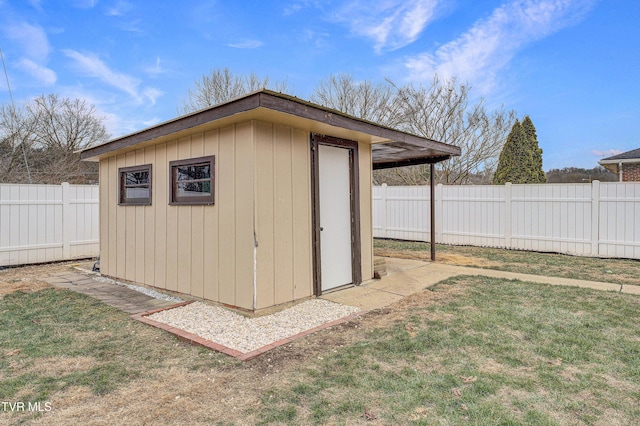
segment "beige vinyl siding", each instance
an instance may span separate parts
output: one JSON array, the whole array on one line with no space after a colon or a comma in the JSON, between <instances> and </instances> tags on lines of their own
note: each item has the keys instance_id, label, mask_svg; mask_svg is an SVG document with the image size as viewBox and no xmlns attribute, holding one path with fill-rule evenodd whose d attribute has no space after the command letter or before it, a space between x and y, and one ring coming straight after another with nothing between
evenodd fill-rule
<instances>
[{"instance_id":1,"label":"beige vinyl siding","mask_svg":"<svg viewBox=\"0 0 640 426\"><path fill-rule=\"evenodd\" d=\"M156 209L150 208L144 208L144 206L140 206L140 210L144 213L144 245L145 249L144 264L144 269L143 276L146 281L156 283L156 277L155 248L157 243L158 237L155 232L156 228ZM151 164L155 162L156 158L156 147L152 146L144 149L144 164ZM158 164L152 166L152 181L157 178ZM152 195L152 203L158 202ZM152 183L152 192L153 190L153 181Z\"/></svg>"},{"instance_id":2,"label":"beige vinyl siding","mask_svg":"<svg viewBox=\"0 0 640 426\"><path fill-rule=\"evenodd\" d=\"M178 291L177 279L178 245L177 227L178 213L178 209L174 206L153 204L156 208L166 209L166 226L165 230L166 234L166 263L164 266L158 265L157 266L166 268L166 275L165 288L172 291ZM156 180L156 192L162 191L167 193L167 197L169 197L169 183L170 179L168 166L169 162L178 159L178 143L176 139L167 143L166 159L166 163L158 166L167 168L167 181L161 182Z\"/></svg>"},{"instance_id":3,"label":"beige vinyl siding","mask_svg":"<svg viewBox=\"0 0 640 426\"><path fill-rule=\"evenodd\" d=\"M117 181L110 176L110 169L108 165L108 160L107 160L100 163L99 170L99 207L100 229L99 234L100 252L102 255L100 261L101 270L105 271L109 269L109 242L113 235L108 231L110 230L108 218L109 218L108 211L112 207L115 211L115 206L111 206L110 199L110 193Z\"/></svg>"},{"instance_id":4,"label":"beige vinyl siding","mask_svg":"<svg viewBox=\"0 0 640 426\"><path fill-rule=\"evenodd\" d=\"M255 166L256 170L255 196L256 224L256 238L258 242L257 253L257 309L272 306L275 302L275 213L275 163L275 144L274 125L257 121L255 130L256 144Z\"/></svg>"},{"instance_id":5,"label":"beige vinyl siding","mask_svg":"<svg viewBox=\"0 0 640 426\"><path fill-rule=\"evenodd\" d=\"M120 210L123 210L125 227L124 228L124 253L136 253L136 240L137 236L136 227L136 206L131 206ZM135 270L136 262L138 256L126 256L125 254L124 278L131 281L136 281ZM136 152L130 152L125 155L123 166L127 167L137 165L136 158Z\"/></svg>"},{"instance_id":6,"label":"beige vinyl siding","mask_svg":"<svg viewBox=\"0 0 640 426\"><path fill-rule=\"evenodd\" d=\"M234 139L235 131L232 127L220 129L219 157L216 162L218 185L219 191L216 197L216 209L219 209L219 232L218 237L219 247L219 278L218 301L232 305L235 297L235 288L226 283L235 283L235 229L236 225L235 218L235 162L228 159L234 160L235 152Z\"/></svg>"},{"instance_id":7,"label":"beige vinyl siding","mask_svg":"<svg viewBox=\"0 0 640 426\"><path fill-rule=\"evenodd\" d=\"M309 132L264 122L256 122L255 126L256 154L255 158L256 184L255 198L257 249L257 310L313 295L311 228L311 213Z\"/></svg>"},{"instance_id":8,"label":"beige vinyl siding","mask_svg":"<svg viewBox=\"0 0 640 426\"><path fill-rule=\"evenodd\" d=\"M204 258L203 273L203 297L208 300L219 301L219 273L220 251L218 242L219 224L219 187L220 183L219 166L220 159L219 152L219 130L214 130L204 133L204 150L203 155L214 155L216 159L216 170L214 191L216 204L213 209L209 206L204 206L203 211L203 218L204 224L203 233L203 244L207 243L206 245L208 252L203 253Z\"/></svg>"},{"instance_id":9,"label":"beige vinyl siding","mask_svg":"<svg viewBox=\"0 0 640 426\"><path fill-rule=\"evenodd\" d=\"M371 145L363 143L358 143L359 159L359 173L360 217L361 249L361 260L362 280L365 281L373 278L373 232L372 225L373 221L372 216L372 154Z\"/></svg>"},{"instance_id":10,"label":"beige vinyl siding","mask_svg":"<svg viewBox=\"0 0 640 426\"><path fill-rule=\"evenodd\" d=\"M292 130L292 174L293 178L292 187L294 215L293 220L293 248L294 259L293 300L311 296L313 292L313 267L311 195L310 136L308 131Z\"/></svg>"},{"instance_id":11,"label":"beige vinyl siding","mask_svg":"<svg viewBox=\"0 0 640 426\"><path fill-rule=\"evenodd\" d=\"M118 206L115 213L116 219L116 238L115 242L116 248L116 263L115 268L117 276L126 279L126 212L125 208ZM126 166L124 155L118 155L114 164L115 169L113 173L115 177L116 187L117 188L118 172L118 168ZM118 188L116 190L116 199L113 201L117 203L117 196Z\"/></svg>"},{"instance_id":12,"label":"beige vinyl siding","mask_svg":"<svg viewBox=\"0 0 640 426\"><path fill-rule=\"evenodd\" d=\"M196 134L101 160L101 190L100 195L102 272L106 275L212 300L246 309L253 309L253 173L251 161L253 157L253 131L251 121L220 129ZM205 155L215 155L215 206L188 205L168 206L170 188L169 161L199 157ZM118 169L122 167L152 163L152 206L118 206Z\"/></svg>"},{"instance_id":13,"label":"beige vinyl siding","mask_svg":"<svg viewBox=\"0 0 640 426\"><path fill-rule=\"evenodd\" d=\"M311 204L311 177L309 131L261 121L249 121L198 133L176 140L171 140L100 160L101 267L103 274L164 289L175 291L250 310L267 308L313 295L313 278ZM215 206L169 205L170 183L169 161L215 155ZM373 274L371 200L371 147L365 143L359 143L362 279L370 279ZM152 206L118 206L118 168L152 163ZM254 262L254 230L257 243ZM254 272L256 291L254 296Z\"/></svg>"},{"instance_id":14,"label":"beige vinyl siding","mask_svg":"<svg viewBox=\"0 0 640 426\"><path fill-rule=\"evenodd\" d=\"M204 234L204 211L208 206L199 205L189 206L191 216L190 231L192 237L191 242L190 259L190 263L189 267L191 275L191 289L190 294L200 298L204 297L204 270L205 250L202 249L205 247ZM200 133L195 135L191 138L189 158L196 158L204 156L204 134Z\"/></svg>"},{"instance_id":15,"label":"beige vinyl siding","mask_svg":"<svg viewBox=\"0 0 640 426\"><path fill-rule=\"evenodd\" d=\"M235 268L236 274L235 297L233 305L249 309L254 309L254 215L253 178L254 168L251 160L254 152L254 134L252 121L236 126L234 146L235 146L235 239Z\"/></svg>"},{"instance_id":16,"label":"beige vinyl siding","mask_svg":"<svg viewBox=\"0 0 640 426\"><path fill-rule=\"evenodd\" d=\"M191 294L192 290L191 285L191 271L192 241L197 230L192 228L192 214L193 206L188 205L184 206L169 206L169 210L176 211L176 219L175 230L171 230L176 233L177 243L177 254L176 271L177 275L176 280L178 292L182 293ZM178 149L177 160L183 159L194 158L191 154L191 146L196 136L178 139ZM201 245L200 250L205 249Z\"/></svg>"},{"instance_id":17,"label":"beige vinyl siding","mask_svg":"<svg viewBox=\"0 0 640 426\"><path fill-rule=\"evenodd\" d=\"M155 148L152 173L153 173L152 190L152 205L148 209L153 211L155 216L155 225L153 233L155 238L154 250L153 257L155 260L153 267L154 273L154 278L152 282L145 277L145 283L161 288L167 288L167 257L168 253L167 224L168 186L167 184L169 180L168 173L167 148L167 144L157 144Z\"/></svg>"}]
</instances>

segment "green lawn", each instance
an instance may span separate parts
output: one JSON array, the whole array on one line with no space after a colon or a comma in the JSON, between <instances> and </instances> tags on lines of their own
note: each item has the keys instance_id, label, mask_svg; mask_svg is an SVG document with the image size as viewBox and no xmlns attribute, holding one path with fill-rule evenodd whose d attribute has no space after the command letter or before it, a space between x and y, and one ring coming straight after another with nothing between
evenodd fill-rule
<instances>
[{"instance_id":1,"label":"green lawn","mask_svg":"<svg viewBox=\"0 0 640 426\"><path fill-rule=\"evenodd\" d=\"M640 296L478 277L455 277L382 310L373 311L349 323L301 339L245 363L178 341L166 333L130 319L127 315L90 298L66 290L48 289L27 293L18 291L0 297L0 395L3 401L51 401L52 413L24 413L0 412L0 424L39 422L46 424L106 423L111 424L152 423L179 424L521 424L538 425L591 424L634 425L640 417ZM533 268L570 269L572 274L581 275L585 267L596 271L601 260L529 253L531 262L518 261L518 253L476 250L465 255ZM626 272L616 275L631 277L634 272L627 266ZM626 261L614 261L614 265L636 265Z\"/></svg>"},{"instance_id":2,"label":"green lawn","mask_svg":"<svg viewBox=\"0 0 640 426\"><path fill-rule=\"evenodd\" d=\"M291 423L346 424L359 419L380 419L382 424L526 424L535 425L568 424L634 424L640 417L640 330L637 319L640 301L637 297L571 288L561 288L477 277L457 277L437 285L430 296L418 296L405 309L404 313L387 327L371 329L363 339L305 367L305 374L289 386L277 388L264 395L259 414L265 424L284 422Z\"/></svg>"},{"instance_id":3,"label":"green lawn","mask_svg":"<svg viewBox=\"0 0 640 426\"><path fill-rule=\"evenodd\" d=\"M47 289L32 293L11 293L0 300L0 392L3 400L44 401L50 399L55 393L72 386L88 386L94 394L105 394L139 377L145 369L155 364L151 361L158 358L159 345L148 346L149 328L130 320L127 315L91 298L68 291ZM161 344L166 344L172 340L169 336L162 336ZM85 368L76 368L83 363Z\"/></svg>"}]
</instances>

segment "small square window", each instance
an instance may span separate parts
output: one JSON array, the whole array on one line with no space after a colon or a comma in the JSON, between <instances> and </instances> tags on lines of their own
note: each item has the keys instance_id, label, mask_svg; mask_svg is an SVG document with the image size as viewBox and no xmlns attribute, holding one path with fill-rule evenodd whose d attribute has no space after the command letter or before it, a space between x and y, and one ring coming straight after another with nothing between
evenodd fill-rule
<instances>
[{"instance_id":1,"label":"small square window","mask_svg":"<svg viewBox=\"0 0 640 426\"><path fill-rule=\"evenodd\" d=\"M119 205L151 205L152 195L152 164L137 166L119 168Z\"/></svg>"},{"instance_id":2,"label":"small square window","mask_svg":"<svg viewBox=\"0 0 640 426\"><path fill-rule=\"evenodd\" d=\"M203 157L185 160L171 161L170 166L171 185L170 204L201 204L210 205L214 204L214 172L215 156Z\"/></svg>"}]
</instances>

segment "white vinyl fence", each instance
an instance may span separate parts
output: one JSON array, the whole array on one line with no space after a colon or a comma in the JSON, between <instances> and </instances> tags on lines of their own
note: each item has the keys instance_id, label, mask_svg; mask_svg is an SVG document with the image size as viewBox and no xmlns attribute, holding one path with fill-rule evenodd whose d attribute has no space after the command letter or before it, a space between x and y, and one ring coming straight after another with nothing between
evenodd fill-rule
<instances>
[{"instance_id":1,"label":"white vinyl fence","mask_svg":"<svg viewBox=\"0 0 640 426\"><path fill-rule=\"evenodd\" d=\"M590 184L553 184L486 186L449 186L437 185L435 193L435 237L437 243L494 247L592 256L640 259L640 183L602 183L595 181ZM428 186L397 187L382 185L373 188L374 237L421 241L430 241L430 191Z\"/></svg>"},{"instance_id":2,"label":"white vinyl fence","mask_svg":"<svg viewBox=\"0 0 640 426\"><path fill-rule=\"evenodd\" d=\"M0 266L15 265L63 260L69 259L99 256L99 212L98 185L72 185L65 183L60 185L30 185L0 184Z\"/></svg>"}]
</instances>

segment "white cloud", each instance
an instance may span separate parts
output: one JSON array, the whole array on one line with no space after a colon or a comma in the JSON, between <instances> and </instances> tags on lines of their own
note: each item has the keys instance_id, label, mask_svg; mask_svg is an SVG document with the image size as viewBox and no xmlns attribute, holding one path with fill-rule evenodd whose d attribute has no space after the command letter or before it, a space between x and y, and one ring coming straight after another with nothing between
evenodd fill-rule
<instances>
[{"instance_id":1,"label":"white cloud","mask_svg":"<svg viewBox=\"0 0 640 426\"><path fill-rule=\"evenodd\" d=\"M321 8L326 3L321 0L295 0L286 5L283 10L283 16L290 16L295 14L299 12L303 9L309 7Z\"/></svg>"},{"instance_id":2,"label":"white cloud","mask_svg":"<svg viewBox=\"0 0 640 426\"><path fill-rule=\"evenodd\" d=\"M144 126L145 127L150 127L160 123L160 119L156 117L152 117L151 119L142 121L142 123Z\"/></svg>"},{"instance_id":3,"label":"white cloud","mask_svg":"<svg viewBox=\"0 0 640 426\"><path fill-rule=\"evenodd\" d=\"M129 94L133 97L139 100L140 96L138 95L137 88L140 83L138 79L112 70L100 59L96 56L92 54L86 55L71 49L65 49L61 51L68 57L74 60L78 68L88 76L95 77L112 86Z\"/></svg>"},{"instance_id":4,"label":"white cloud","mask_svg":"<svg viewBox=\"0 0 640 426\"><path fill-rule=\"evenodd\" d=\"M164 95L164 92L158 89L147 87L142 92L142 94L151 102L151 106L155 104L157 99L158 98L163 95Z\"/></svg>"},{"instance_id":5,"label":"white cloud","mask_svg":"<svg viewBox=\"0 0 640 426\"><path fill-rule=\"evenodd\" d=\"M318 49L324 49L329 45L327 41L330 37L330 33L326 32L317 32L309 29L305 29L302 35L303 39L308 42L308 44L313 46Z\"/></svg>"},{"instance_id":6,"label":"white cloud","mask_svg":"<svg viewBox=\"0 0 640 426\"><path fill-rule=\"evenodd\" d=\"M84 100L88 103L95 106L96 110L96 116L100 118L113 139L120 136L131 133L150 126L160 121L157 117L149 118L147 114L149 110L133 103L122 102L118 94L112 91L93 87L89 89L81 84L77 84L73 86L59 86L59 92L62 96L73 99L79 99Z\"/></svg>"},{"instance_id":7,"label":"white cloud","mask_svg":"<svg viewBox=\"0 0 640 426\"><path fill-rule=\"evenodd\" d=\"M132 4L126 1L119 0L114 6L108 7L106 12L107 16L122 16L132 9Z\"/></svg>"},{"instance_id":8,"label":"white cloud","mask_svg":"<svg viewBox=\"0 0 640 426\"><path fill-rule=\"evenodd\" d=\"M43 10L41 5L42 1L40 0L29 0L28 3L35 9L40 12ZM0 1L0 5L2 5L2 3L4 2Z\"/></svg>"},{"instance_id":9,"label":"white cloud","mask_svg":"<svg viewBox=\"0 0 640 426\"><path fill-rule=\"evenodd\" d=\"M97 0L73 0L73 5L78 8L85 9L90 9L96 6L97 2Z\"/></svg>"},{"instance_id":10,"label":"white cloud","mask_svg":"<svg viewBox=\"0 0 640 426\"><path fill-rule=\"evenodd\" d=\"M46 33L42 27L24 22L16 22L3 26L3 31L10 40L14 41L20 52L21 56L15 63L16 67L29 75L39 83L47 86L55 84L57 80L57 76L55 72L46 66L51 50L48 38Z\"/></svg>"},{"instance_id":11,"label":"white cloud","mask_svg":"<svg viewBox=\"0 0 640 426\"><path fill-rule=\"evenodd\" d=\"M146 73L154 77L162 74L166 72L166 71L163 66L162 68L160 57L156 57L156 62L152 65L148 66L144 68L145 73Z\"/></svg>"},{"instance_id":12,"label":"white cloud","mask_svg":"<svg viewBox=\"0 0 640 426\"><path fill-rule=\"evenodd\" d=\"M303 5L298 3L294 3L285 7L283 13L284 16L289 16L295 14L303 8Z\"/></svg>"},{"instance_id":13,"label":"white cloud","mask_svg":"<svg viewBox=\"0 0 640 426\"><path fill-rule=\"evenodd\" d=\"M80 71L88 76L96 78L109 85L130 95L137 103L142 103L143 97L149 99L152 105L163 92L156 89L147 87L139 91L140 80L129 75L112 70L99 58L92 54L83 54L77 51L70 49L65 49L61 52L73 60Z\"/></svg>"},{"instance_id":14,"label":"white cloud","mask_svg":"<svg viewBox=\"0 0 640 426\"><path fill-rule=\"evenodd\" d=\"M52 85L56 83L57 79L56 73L52 70L46 67L40 65L29 59L23 58L17 62L18 67L29 74L41 83L45 85Z\"/></svg>"},{"instance_id":15,"label":"white cloud","mask_svg":"<svg viewBox=\"0 0 640 426\"><path fill-rule=\"evenodd\" d=\"M229 47L243 49L253 49L258 48L264 45L263 41L257 40L245 39L247 40L243 40L236 43L232 43L228 44Z\"/></svg>"},{"instance_id":16,"label":"white cloud","mask_svg":"<svg viewBox=\"0 0 640 426\"><path fill-rule=\"evenodd\" d=\"M425 28L434 18L435 11L442 0L389 0L382 2L371 2L367 0L354 0L349 2L338 11L334 19L339 22L345 22L349 24L353 33L373 40L375 49L378 53L385 50L395 50L414 42Z\"/></svg>"},{"instance_id":17,"label":"white cloud","mask_svg":"<svg viewBox=\"0 0 640 426\"><path fill-rule=\"evenodd\" d=\"M29 24L25 22L19 22L4 26L4 31L7 37L19 44L22 50L24 55L34 59L41 60L46 59L50 52L50 45L46 33L41 27Z\"/></svg>"},{"instance_id":18,"label":"white cloud","mask_svg":"<svg viewBox=\"0 0 640 426\"><path fill-rule=\"evenodd\" d=\"M466 32L456 39L441 46L434 52L426 52L406 60L405 65L410 73L410 78L416 80L431 80L435 74L447 79L454 77L471 83L483 93L487 93L494 87L498 73L512 60L520 50L528 44L546 37L582 19L597 0L514 0L497 8L488 18L478 21Z\"/></svg>"},{"instance_id":19,"label":"white cloud","mask_svg":"<svg viewBox=\"0 0 640 426\"><path fill-rule=\"evenodd\" d=\"M598 150L592 150L591 153L599 157L608 157L616 155L623 153L623 151L614 149L611 149L602 151Z\"/></svg>"}]
</instances>

